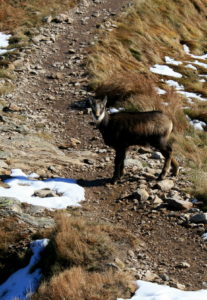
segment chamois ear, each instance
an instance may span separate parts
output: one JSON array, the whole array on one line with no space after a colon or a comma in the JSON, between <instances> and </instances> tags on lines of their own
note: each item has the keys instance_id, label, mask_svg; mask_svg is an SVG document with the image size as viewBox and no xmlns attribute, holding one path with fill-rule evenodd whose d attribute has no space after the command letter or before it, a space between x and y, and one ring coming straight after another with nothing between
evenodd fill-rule
<instances>
[{"instance_id":1,"label":"chamois ear","mask_svg":"<svg viewBox=\"0 0 207 300\"><path fill-rule=\"evenodd\" d=\"M103 105L106 106L108 98L107 97L106 95L103 100Z\"/></svg>"}]
</instances>

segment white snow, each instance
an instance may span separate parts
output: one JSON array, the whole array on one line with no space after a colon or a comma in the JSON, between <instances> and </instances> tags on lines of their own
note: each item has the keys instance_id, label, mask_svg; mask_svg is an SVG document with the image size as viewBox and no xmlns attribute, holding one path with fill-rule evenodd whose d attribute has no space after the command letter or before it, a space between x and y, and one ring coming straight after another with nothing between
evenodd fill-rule
<instances>
[{"instance_id":1,"label":"white snow","mask_svg":"<svg viewBox=\"0 0 207 300\"><path fill-rule=\"evenodd\" d=\"M179 85L179 83L173 80L166 80L165 82L170 86L176 89L177 90L183 90L184 88L184 86L183 85Z\"/></svg>"},{"instance_id":2,"label":"white snow","mask_svg":"<svg viewBox=\"0 0 207 300\"><path fill-rule=\"evenodd\" d=\"M121 111L124 111L126 109L119 107L121 108L115 108L113 107L108 110L108 111L110 114L117 113Z\"/></svg>"},{"instance_id":3,"label":"white snow","mask_svg":"<svg viewBox=\"0 0 207 300\"><path fill-rule=\"evenodd\" d=\"M182 74L179 73L174 71L173 69L167 66L163 65L155 64L154 66L150 68L150 71L154 73L162 75L175 77L180 78L182 77Z\"/></svg>"},{"instance_id":4,"label":"white snow","mask_svg":"<svg viewBox=\"0 0 207 300\"><path fill-rule=\"evenodd\" d=\"M204 240L205 241L207 241L207 232L203 234L202 237Z\"/></svg>"},{"instance_id":5,"label":"white snow","mask_svg":"<svg viewBox=\"0 0 207 300\"><path fill-rule=\"evenodd\" d=\"M189 47L185 44L184 43L183 48L185 53L190 55L190 51Z\"/></svg>"},{"instance_id":6,"label":"white snow","mask_svg":"<svg viewBox=\"0 0 207 300\"><path fill-rule=\"evenodd\" d=\"M190 68L194 70L197 70L197 68L191 64L188 64L184 67Z\"/></svg>"},{"instance_id":7,"label":"white snow","mask_svg":"<svg viewBox=\"0 0 207 300\"><path fill-rule=\"evenodd\" d=\"M194 55L190 53L190 51L189 47L185 44L184 46L183 44L183 48L186 54L190 55L192 58L204 60L207 59L207 54L201 55Z\"/></svg>"},{"instance_id":8,"label":"white snow","mask_svg":"<svg viewBox=\"0 0 207 300\"><path fill-rule=\"evenodd\" d=\"M24 173L18 169L14 169L11 174L12 178L8 179L5 181L11 188L6 188L0 187L0 196L5 197L16 197L19 201L28 203L34 205L39 205L45 207L49 209L63 209L69 206L80 206L79 202L85 200L84 193L84 189L75 182L77 181L73 179L63 178L55 178L44 180L34 180L33 178L39 175L33 173L31 178ZM49 197L42 198L35 196L33 196L35 191L47 188L55 192L61 196Z\"/></svg>"},{"instance_id":9,"label":"white snow","mask_svg":"<svg viewBox=\"0 0 207 300\"><path fill-rule=\"evenodd\" d=\"M195 64L205 68L207 68L207 64L200 62L197 60L192 63Z\"/></svg>"},{"instance_id":10,"label":"white snow","mask_svg":"<svg viewBox=\"0 0 207 300\"><path fill-rule=\"evenodd\" d=\"M183 95L188 98L195 98L201 101L206 101L205 97L204 99L200 94L198 94L191 92L181 91L179 91L177 92Z\"/></svg>"},{"instance_id":11,"label":"white snow","mask_svg":"<svg viewBox=\"0 0 207 300\"><path fill-rule=\"evenodd\" d=\"M5 34L1 32L0 33L0 48L4 48L8 47L9 43L8 41L11 36L12 35ZM0 55L6 53L8 50L3 49L5 50L0 49Z\"/></svg>"},{"instance_id":12,"label":"white snow","mask_svg":"<svg viewBox=\"0 0 207 300\"><path fill-rule=\"evenodd\" d=\"M183 63L181 61L177 61L172 58L168 57L170 56L165 56L165 62L168 64L176 65L180 65Z\"/></svg>"},{"instance_id":13,"label":"white snow","mask_svg":"<svg viewBox=\"0 0 207 300\"><path fill-rule=\"evenodd\" d=\"M191 120L190 123L195 129L200 130L204 130L204 129L207 125L205 122L198 120L194 119L196 120Z\"/></svg>"},{"instance_id":14,"label":"white snow","mask_svg":"<svg viewBox=\"0 0 207 300\"><path fill-rule=\"evenodd\" d=\"M42 240L38 240L31 242L30 247L33 253L33 255L30 260L29 264L24 268L20 269L9 277L4 283L0 285L0 299L3 300L9 300L16 299L25 300L30 298L28 298L31 294L31 293L35 292L38 287L41 277L42 277L40 269L37 269L32 272L30 272L31 268L39 261L40 257L40 253L47 245L49 241L48 239L44 239Z\"/></svg>"},{"instance_id":15,"label":"white snow","mask_svg":"<svg viewBox=\"0 0 207 300\"><path fill-rule=\"evenodd\" d=\"M153 283L139 280L138 279L137 284L139 288L131 299L127 299L130 300L203 300L207 299L207 290L191 291L184 291L164 285L160 285L156 283ZM120 298L116 300L125 300Z\"/></svg>"},{"instance_id":16,"label":"white snow","mask_svg":"<svg viewBox=\"0 0 207 300\"><path fill-rule=\"evenodd\" d=\"M156 88L157 93L160 95L166 94L166 91L160 88Z\"/></svg>"}]
</instances>

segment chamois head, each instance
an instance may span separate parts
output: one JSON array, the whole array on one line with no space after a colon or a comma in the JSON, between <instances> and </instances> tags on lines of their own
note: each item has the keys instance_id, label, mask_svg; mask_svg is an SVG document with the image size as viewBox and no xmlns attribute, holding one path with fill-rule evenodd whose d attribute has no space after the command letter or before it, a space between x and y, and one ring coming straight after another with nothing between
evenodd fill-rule
<instances>
[{"instance_id":1,"label":"chamois head","mask_svg":"<svg viewBox=\"0 0 207 300\"><path fill-rule=\"evenodd\" d=\"M89 100L91 107L93 116L95 120L96 124L100 124L104 118L106 114L106 109L107 97L106 97L102 100L95 100L91 98Z\"/></svg>"}]
</instances>

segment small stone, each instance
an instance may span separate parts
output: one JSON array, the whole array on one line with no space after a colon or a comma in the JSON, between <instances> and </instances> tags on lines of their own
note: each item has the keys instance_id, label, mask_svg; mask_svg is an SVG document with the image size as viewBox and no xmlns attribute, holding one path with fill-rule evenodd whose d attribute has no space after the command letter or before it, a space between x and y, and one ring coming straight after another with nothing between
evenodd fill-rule
<instances>
[{"instance_id":1,"label":"small stone","mask_svg":"<svg viewBox=\"0 0 207 300\"><path fill-rule=\"evenodd\" d=\"M183 284L181 284L177 282L175 286L177 288L181 290L185 290L186 286Z\"/></svg>"},{"instance_id":2,"label":"small stone","mask_svg":"<svg viewBox=\"0 0 207 300\"><path fill-rule=\"evenodd\" d=\"M128 159L125 159L124 163L125 167L131 167L135 166L139 168L137 169L142 169L143 167L141 161L138 159L126 158Z\"/></svg>"},{"instance_id":3,"label":"small stone","mask_svg":"<svg viewBox=\"0 0 207 300\"><path fill-rule=\"evenodd\" d=\"M166 274L161 274L160 277L163 281L170 281L170 277Z\"/></svg>"},{"instance_id":4,"label":"small stone","mask_svg":"<svg viewBox=\"0 0 207 300\"><path fill-rule=\"evenodd\" d=\"M91 159L85 159L82 161L86 164L90 165L94 165L95 161Z\"/></svg>"},{"instance_id":5,"label":"small stone","mask_svg":"<svg viewBox=\"0 0 207 300\"><path fill-rule=\"evenodd\" d=\"M154 204L161 205L163 202L163 200L156 195L153 202Z\"/></svg>"},{"instance_id":6,"label":"small stone","mask_svg":"<svg viewBox=\"0 0 207 300\"><path fill-rule=\"evenodd\" d=\"M135 255L133 251L132 250L128 250L128 252L127 252L130 257L134 257Z\"/></svg>"},{"instance_id":7,"label":"small stone","mask_svg":"<svg viewBox=\"0 0 207 300\"><path fill-rule=\"evenodd\" d=\"M172 180L166 179L164 180L163 180L159 182L155 185L155 188L157 188L165 192L170 191L174 186L174 182Z\"/></svg>"},{"instance_id":8,"label":"small stone","mask_svg":"<svg viewBox=\"0 0 207 300\"><path fill-rule=\"evenodd\" d=\"M150 158L160 160L162 159L162 156L160 152L154 152L152 153Z\"/></svg>"},{"instance_id":9,"label":"small stone","mask_svg":"<svg viewBox=\"0 0 207 300\"><path fill-rule=\"evenodd\" d=\"M76 52L76 50L71 48L71 49L68 50L68 54L75 54Z\"/></svg>"},{"instance_id":10,"label":"small stone","mask_svg":"<svg viewBox=\"0 0 207 300\"><path fill-rule=\"evenodd\" d=\"M40 197L40 198L51 197L57 197L58 195L53 191L49 189L40 189L42 190L38 190L34 192L33 196Z\"/></svg>"},{"instance_id":11,"label":"small stone","mask_svg":"<svg viewBox=\"0 0 207 300\"><path fill-rule=\"evenodd\" d=\"M75 147L79 144L81 144L81 141L75 138L70 138L71 146Z\"/></svg>"},{"instance_id":12,"label":"small stone","mask_svg":"<svg viewBox=\"0 0 207 300\"><path fill-rule=\"evenodd\" d=\"M38 35L34 37L33 36L32 41L33 43L38 44L39 42L48 40L48 37L46 37L43 35Z\"/></svg>"},{"instance_id":13,"label":"small stone","mask_svg":"<svg viewBox=\"0 0 207 300\"><path fill-rule=\"evenodd\" d=\"M65 14L61 14L57 16L53 19L53 22L60 23L67 23L71 24L73 21L73 19L68 16L70 15Z\"/></svg>"},{"instance_id":14,"label":"small stone","mask_svg":"<svg viewBox=\"0 0 207 300\"><path fill-rule=\"evenodd\" d=\"M136 193L138 198L138 200L142 201L146 201L149 197L149 196L148 192L144 189L137 189Z\"/></svg>"},{"instance_id":15,"label":"small stone","mask_svg":"<svg viewBox=\"0 0 207 300\"><path fill-rule=\"evenodd\" d=\"M193 223L202 223L207 224L207 213L199 213L195 215L190 218L190 222Z\"/></svg>"},{"instance_id":16,"label":"small stone","mask_svg":"<svg viewBox=\"0 0 207 300\"><path fill-rule=\"evenodd\" d=\"M193 206L194 205L190 202L188 201L180 200L171 198L166 200L169 208L177 210L184 210L184 209L188 210L192 208Z\"/></svg>"},{"instance_id":17,"label":"small stone","mask_svg":"<svg viewBox=\"0 0 207 300\"><path fill-rule=\"evenodd\" d=\"M158 278L158 275L149 270L147 270L146 274L145 272L144 280L149 281L153 281Z\"/></svg>"},{"instance_id":18,"label":"small stone","mask_svg":"<svg viewBox=\"0 0 207 300\"><path fill-rule=\"evenodd\" d=\"M48 75L47 76L48 79L63 79L64 75L62 73L58 72L54 73L52 73Z\"/></svg>"},{"instance_id":19,"label":"small stone","mask_svg":"<svg viewBox=\"0 0 207 300\"><path fill-rule=\"evenodd\" d=\"M190 264L184 261L185 262L182 262L176 265L177 268L190 268Z\"/></svg>"},{"instance_id":20,"label":"small stone","mask_svg":"<svg viewBox=\"0 0 207 300\"><path fill-rule=\"evenodd\" d=\"M47 16L43 18L43 22L47 23L51 23L53 18L51 17L53 16Z\"/></svg>"}]
</instances>

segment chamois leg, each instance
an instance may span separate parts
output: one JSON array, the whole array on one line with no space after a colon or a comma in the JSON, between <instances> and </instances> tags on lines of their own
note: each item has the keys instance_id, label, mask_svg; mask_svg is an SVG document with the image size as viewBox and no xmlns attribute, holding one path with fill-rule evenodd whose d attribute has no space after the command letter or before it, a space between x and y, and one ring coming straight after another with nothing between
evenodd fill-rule
<instances>
[{"instance_id":1,"label":"chamois leg","mask_svg":"<svg viewBox=\"0 0 207 300\"><path fill-rule=\"evenodd\" d=\"M175 158L172 157L171 160L172 174L173 176L177 176L179 171L179 167L178 163L175 159Z\"/></svg>"},{"instance_id":2,"label":"chamois leg","mask_svg":"<svg viewBox=\"0 0 207 300\"><path fill-rule=\"evenodd\" d=\"M165 159L165 162L161 173L158 178L158 180L163 180L166 176L166 175L168 172L170 168L172 159L172 150L171 146L167 145L166 148L162 149L160 149L161 152ZM174 161L173 162L174 164Z\"/></svg>"},{"instance_id":3,"label":"chamois leg","mask_svg":"<svg viewBox=\"0 0 207 300\"><path fill-rule=\"evenodd\" d=\"M123 149L116 149L115 152L116 150L114 165L115 165L114 168L114 173L112 179L112 183L115 183L123 174L124 165L124 161L126 154L126 150L125 148Z\"/></svg>"}]
</instances>

